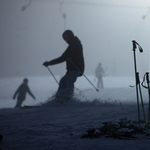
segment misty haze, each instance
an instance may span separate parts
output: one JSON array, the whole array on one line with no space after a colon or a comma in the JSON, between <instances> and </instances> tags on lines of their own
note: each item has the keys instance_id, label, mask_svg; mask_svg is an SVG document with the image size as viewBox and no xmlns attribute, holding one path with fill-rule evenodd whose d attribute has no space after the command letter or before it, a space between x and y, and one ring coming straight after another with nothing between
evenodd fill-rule
<instances>
[{"instance_id":1,"label":"misty haze","mask_svg":"<svg viewBox=\"0 0 150 150\"><path fill-rule=\"evenodd\" d=\"M85 149L94 150L100 149L105 150L149 149L150 145L149 140L150 130L149 126L150 116L150 97L149 88L144 87L149 85L148 78L150 66L149 58L150 58L150 0L0 0L0 149L43 150L55 149L68 150L72 149L81 150ZM80 138L87 129L92 129L97 135L97 130L100 130L101 125L105 123L105 125L119 122L119 120L123 120L127 123L134 122L133 126L140 134L127 129L118 128L117 135L121 132L119 138L113 137L116 133L111 135L106 129L107 134L97 138ZM82 70L75 69L75 65L69 68L68 64L70 57ZM67 61L67 74L66 71L66 62L60 63L62 59L52 60L61 56L65 52L66 56L63 60ZM129 137L123 137L123 141L119 139L124 134L128 133ZM143 85L139 84L143 80L143 76L147 72ZM70 31L63 35L65 30L69 30L73 31L74 35ZM116 128L112 131L116 132Z\"/></svg>"},{"instance_id":2,"label":"misty haze","mask_svg":"<svg viewBox=\"0 0 150 150\"><path fill-rule=\"evenodd\" d=\"M135 1L121 1L116 0L112 2L108 0L106 1L100 0L102 1L75 1L71 2L67 1L39 0L13 0L15 1L7 0L8 1L0 0L0 18L1 22L0 29L0 42L1 40L0 49L0 77L11 77L42 76L49 75L48 71L42 65L44 61L59 57L66 49L67 45L62 38L62 34L65 29L71 29L74 33L82 42L85 61L85 75L94 75L97 64L100 62L106 70L105 76L134 76L134 68L132 46L132 40L137 41L142 47L144 51L143 53L139 53L138 48L136 52L137 56L138 69L143 77L145 72L149 71L149 41L150 37L149 30L149 19L150 19L148 6L149 2L145 1L139 2ZM65 64L63 63L51 67L54 74L62 76L65 72Z\"/></svg>"}]
</instances>

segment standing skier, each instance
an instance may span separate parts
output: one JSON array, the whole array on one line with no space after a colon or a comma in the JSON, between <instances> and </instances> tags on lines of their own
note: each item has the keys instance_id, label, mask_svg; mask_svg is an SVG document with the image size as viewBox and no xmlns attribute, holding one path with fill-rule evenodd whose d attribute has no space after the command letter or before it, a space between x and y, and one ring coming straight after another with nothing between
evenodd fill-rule
<instances>
[{"instance_id":1,"label":"standing skier","mask_svg":"<svg viewBox=\"0 0 150 150\"><path fill-rule=\"evenodd\" d=\"M96 76L98 80L97 84L97 88L100 88L100 84L102 89L103 87L103 82L104 68L103 70L102 65L103 64L99 63L95 71L95 76Z\"/></svg>"},{"instance_id":2,"label":"standing skier","mask_svg":"<svg viewBox=\"0 0 150 150\"><path fill-rule=\"evenodd\" d=\"M59 85L59 87L56 93L55 99L59 101L60 100L64 99L65 100L70 100L73 96L74 88L74 84L79 76L83 76L82 75L84 71L84 63L83 50L82 45L80 41L74 34L71 30L66 30L62 35L64 40L68 43L68 46L64 53L59 57L50 61L47 61L42 64L46 67L50 65L53 65L64 62L65 60L66 64L66 67L67 71L65 75L61 78Z\"/></svg>"},{"instance_id":3,"label":"standing skier","mask_svg":"<svg viewBox=\"0 0 150 150\"><path fill-rule=\"evenodd\" d=\"M16 106L14 107L21 107L22 104L25 99L27 91L31 97L32 96L33 99L35 99L35 97L30 90L27 84L28 84L28 80L26 77L23 81L23 82L16 91L13 97L14 100L17 94L18 94Z\"/></svg>"}]
</instances>

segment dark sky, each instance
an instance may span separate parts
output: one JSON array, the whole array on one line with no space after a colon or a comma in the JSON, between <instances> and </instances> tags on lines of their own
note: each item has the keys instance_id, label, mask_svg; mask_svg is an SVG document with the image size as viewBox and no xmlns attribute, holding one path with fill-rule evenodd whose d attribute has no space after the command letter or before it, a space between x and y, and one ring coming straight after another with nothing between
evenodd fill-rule
<instances>
[{"instance_id":1,"label":"dark sky","mask_svg":"<svg viewBox=\"0 0 150 150\"><path fill-rule=\"evenodd\" d=\"M85 74L93 75L96 67L99 62L103 63L103 68L107 68L106 75L134 75L134 68L132 46L132 40L136 40L142 47L144 51L141 55L137 49L137 59L139 70L142 74L149 70L150 28L150 17L149 10L150 4L149 0L125 0L100 0L94 1L90 0L84 1L83 0L72 2L65 1L39 0L32 0L30 4L28 0L0 0L0 73L0 77L21 76L37 76L50 75L47 69L42 66L43 62L58 57L63 53L67 46L67 45L63 40L61 35L65 29L71 29L74 33L81 41L83 45L86 69ZM65 63L53 66L50 67L55 74L59 74L61 75L65 73ZM27 6L26 9L22 12L22 6ZM144 14L147 16L143 19ZM65 13L66 18L63 17Z\"/></svg>"}]
</instances>

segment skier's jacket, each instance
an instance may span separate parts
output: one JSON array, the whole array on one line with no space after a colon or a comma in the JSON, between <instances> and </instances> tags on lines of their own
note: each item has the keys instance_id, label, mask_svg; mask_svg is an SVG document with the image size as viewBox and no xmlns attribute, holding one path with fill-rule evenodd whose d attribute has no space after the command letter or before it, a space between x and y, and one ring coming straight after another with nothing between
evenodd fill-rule
<instances>
[{"instance_id":1,"label":"skier's jacket","mask_svg":"<svg viewBox=\"0 0 150 150\"><path fill-rule=\"evenodd\" d=\"M83 74L84 70L84 63L83 50L82 45L79 39L75 36L69 43L69 45L66 50L60 57L53 60L48 63L51 65L52 65L64 62L65 60L66 62L66 68L68 72L72 70L77 70L81 72L80 77Z\"/></svg>"},{"instance_id":2,"label":"skier's jacket","mask_svg":"<svg viewBox=\"0 0 150 150\"><path fill-rule=\"evenodd\" d=\"M20 100L24 101L26 96L26 93L28 93L33 97L34 97L29 88L27 84L22 83L17 90L14 95L14 99L15 98L17 94L18 94L18 95L17 99Z\"/></svg>"},{"instance_id":3,"label":"skier's jacket","mask_svg":"<svg viewBox=\"0 0 150 150\"><path fill-rule=\"evenodd\" d=\"M101 78L103 76L104 72L101 66L98 66L96 69L95 74L97 78Z\"/></svg>"}]
</instances>

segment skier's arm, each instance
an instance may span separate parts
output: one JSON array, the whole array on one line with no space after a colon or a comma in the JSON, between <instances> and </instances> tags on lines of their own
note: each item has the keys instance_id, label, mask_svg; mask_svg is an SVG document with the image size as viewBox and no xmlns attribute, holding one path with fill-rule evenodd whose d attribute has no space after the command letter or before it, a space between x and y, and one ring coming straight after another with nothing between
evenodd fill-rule
<instances>
[{"instance_id":1,"label":"skier's arm","mask_svg":"<svg viewBox=\"0 0 150 150\"><path fill-rule=\"evenodd\" d=\"M50 65L53 65L64 62L65 61L69 58L70 54L70 51L68 50L66 50L61 56L57 58L50 61L47 61L42 64L46 67Z\"/></svg>"},{"instance_id":2,"label":"skier's arm","mask_svg":"<svg viewBox=\"0 0 150 150\"><path fill-rule=\"evenodd\" d=\"M28 89L27 91L31 97L35 100L36 100L35 96L33 95L29 88Z\"/></svg>"},{"instance_id":3,"label":"skier's arm","mask_svg":"<svg viewBox=\"0 0 150 150\"><path fill-rule=\"evenodd\" d=\"M16 96L19 92L20 87L19 87L14 94L13 99L17 98L16 97Z\"/></svg>"},{"instance_id":4,"label":"skier's arm","mask_svg":"<svg viewBox=\"0 0 150 150\"><path fill-rule=\"evenodd\" d=\"M64 62L66 60L64 56L63 58L63 54L61 57L54 59L48 62L48 65L53 65Z\"/></svg>"}]
</instances>

